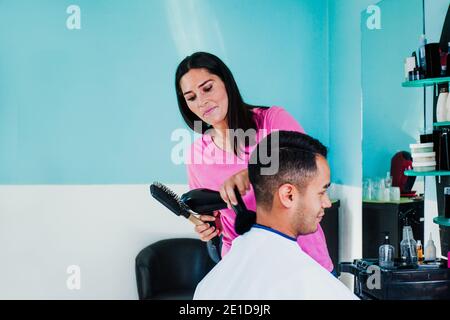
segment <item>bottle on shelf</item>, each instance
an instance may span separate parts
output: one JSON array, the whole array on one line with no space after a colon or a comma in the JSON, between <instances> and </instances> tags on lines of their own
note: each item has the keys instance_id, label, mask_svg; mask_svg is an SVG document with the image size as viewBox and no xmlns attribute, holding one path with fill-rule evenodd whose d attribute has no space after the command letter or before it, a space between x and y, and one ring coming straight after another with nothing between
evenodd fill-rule
<instances>
[{"instance_id":1,"label":"bottle on shelf","mask_svg":"<svg viewBox=\"0 0 450 320\"><path fill-rule=\"evenodd\" d=\"M417 243L416 247L417 249L417 257L419 262L422 262L424 259L423 249L422 245L421 240L418 240Z\"/></svg>"},{"instance_id":2,"label":"bottle on shelf","mask_svg":"<svg viewBox=\"0 0 450 320\"><path fill-rule=\"evenodd\" d=\"M425 72L427 68L426 65L426 52L425 47L427 43L426 37L423 33L420 37L419 43L418 54L418 68L420 73L426 76Z\"/></svg>"},{"instance_id":3,"label":"bottle on shelf","mask_svg":"<svg viewBox=\"0 0 450 320\"><path fill-rule=\"evenodd\" d=\"M446 120L444 121L450 121L450 98L447 97L450 95L447 95L446 103L445 107L446 111ZM447 94L449 92L448 83L446 83L442 85L444 88L444 90L447 90Z\"/></svg>"},{"instance_id":4,"label":"bottle on shelf","mask_svg":"<svg viewBox=\"0 0 450 320\"><path fill-rule=\"evenodd\" d=\"M412 229L408 222L408 218L405 218L405 224L403 228L403 238L400 244L401 254L402 262L408 265L416 265L417 263L416 241L414 239Z\"/></svg>"},{"instance_id":5,"label":"bottle on shelf","mask_svg":"<svg viewBox=\"0 0 450 320\"><path fill-rule=\"evenodd\" d=\"M385 187L387 188L391 188L392 186L392 181L393 177L391 176L391 172L389 171L387 171L385 179Z\"/></svg>"},{"instance_id":6,"label":"bottle on shelf","mask_svg":"<svg viewBox=\"0 0 450 320\"><path fill-rule=\"evenodd\" d=\"M394 267L394 248L390 243L389 238L389 234L387 233L386 232L385 237L384 244L379 247L379 265L380 267L389 269Z\"/></svg>"},{"instance_id":7,"label":"bottle on shelf","mask_svg":"<svg viewBox=\"0 0 450 320\"><path fill-rule=\"evenodd\" d=\"M436 248L434 244L434 242L432 238L432 234L430 232L430 236L428 241L425 247L425 261L427 261L431 262L436 260Z\"/></svg>"},{"instance_id":8,"label":"bottle on shelf","mask_svg":"<svg viewBox=\"0 0 450 320\"><path fill-rule=\"evenodd\" d=\"M446 77L448 73L447 72L447 62L450 49L450 43L449 41L447 52L445 51L440 51L441 65L441 77Z\"/></svg>"},{"instance_id":9,"label":"bottle on shelf","mask_svg":"<svg viewBox=\"0 0 450 320\"><path fill-rule=\"evenodd\" d=\"M443 122L448 120L446 119L450 119L450 113L448 109L447 111L447 103L449 92L448 93L448 88L449 87L441 85L443 86L439 86L439 94L437 103L436 108L436 118L437 122Z\"/></svg>"},{"instance_id":10,"label":"bottle on shelf","mask_svg":"<svg viewBox=\"0 0 450 320\"><path fill-rule=\"evenodd\" d=\"M446 59L447 59L446 64L446 76L449 77L450 75L450 41L448 44L448 53Z\"/></svg>"},{"instance_id":11,"label":"bottle on shelf","mask_svg":"<svg viewBox=\"0 0 450 320\"><path fill-rule=\"evenodd\" d=\"M450 219L450 187L444 187L444 214L443 216L448 219Z\"/></svg>"}]
</instances>

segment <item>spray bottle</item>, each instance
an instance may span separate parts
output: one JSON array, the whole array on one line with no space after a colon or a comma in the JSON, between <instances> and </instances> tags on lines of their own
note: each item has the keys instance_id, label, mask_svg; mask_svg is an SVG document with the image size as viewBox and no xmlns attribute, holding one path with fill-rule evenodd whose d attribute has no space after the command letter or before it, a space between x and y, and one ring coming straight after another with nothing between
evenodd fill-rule
<instances>
[{"instance_id":1,"label":"spray bottle","mask_svg":"<svg viewBox=\"0 0 450 320\"><path fill-rule=\"evenodd\" d=\"M379 267L389 269L394 267L394 248L391 244L390 246L389 237L389 233L385 232L385 237L384 244L379 247Z\"/></svg>"},{"instance_id":2,"label":"spray bottle","mask_svg":"<svg viewBox=\"0 0 450 320\"><path fill-rule=\"evenodd\" d=\"M405 221L403 229L403 238L400 244L402 261L408 265L416 265L417 263L416 241L414 239L413 235L412 228L409 224L408 218L406 217L405 216L404 221Z\"/></svg>"}]
</instances>

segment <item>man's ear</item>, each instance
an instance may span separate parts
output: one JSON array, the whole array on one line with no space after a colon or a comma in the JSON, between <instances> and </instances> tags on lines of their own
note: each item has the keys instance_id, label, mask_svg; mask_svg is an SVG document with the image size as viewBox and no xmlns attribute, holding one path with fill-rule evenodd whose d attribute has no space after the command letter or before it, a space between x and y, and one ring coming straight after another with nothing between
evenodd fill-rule
<instances>
[{"instance_id":1,"label":"man's ear","mask_svg":"<svg viewBox=\"0 0 450 320\"><path fill-rule=\"evenodd\" d=\"M295 187L291 184L286 183L279 187L278 190L277 194L280 204L286 208L291 208L293 205L293 196L294 198Z\"/></svg>"}]
</instances>

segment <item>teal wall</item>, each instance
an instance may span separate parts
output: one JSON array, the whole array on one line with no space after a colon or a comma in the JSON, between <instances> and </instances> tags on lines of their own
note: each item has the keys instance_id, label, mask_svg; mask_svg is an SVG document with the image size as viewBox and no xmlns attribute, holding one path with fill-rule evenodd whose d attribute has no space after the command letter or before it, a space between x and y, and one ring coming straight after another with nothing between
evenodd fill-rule
<instances>
[{"instance_id":1,"label":"teal wall","mask_svg":"<svg viewBox=\"0 0 450 320\"><path fill-rule=\"evenodd\" d=\"M334 182L345 185L360 186L364 170L364 176L384 176L390 167L390 159L395 152L406 149L418 137L419 131L423 126L423 97L420 89L405 89L401 87L403 72L403 59L411 53L418 45L418 41L422 26L421 10L421 0L329 0L329 73L330 147L331 169ZM427 33L431 41L436 41L436 30L441 30L446 8L450 1L446 0L425 0ZM366 21L369 15L366 10L370 4L380 5L381 11L382 29L370 31L366 28ZM385 69L392 70L384 73ZM368 86L369 81L374 83Z\"/></svg>"},{"instance_id":2,"label":"teal wall","mask_svg":"<svg viewBox=\"0 0 450 320\"><path fill-rule=\"evenodd\" d=\"M330 123L330 146L331 170L334 182L345 185L360 186L362 174L361 117L362 112L361 97L361 36L360 27L361 11L366 9L368 5L377 2L368 0L329 0L329 7L329 93Z\"/></svg>"},{"instance_id":3,"label":"teal wall","mask_svg":"<svg viewBox=\"0 0 450 320\"><path fill-rule=\"evenodd\" d=\"M417 142L423 125L423 90L417 89L404 88L400 85L404 80L404 59L418 48L419 39L423 29L422 16L423 18L422 0L386 0L379 3L382 15L382 30L369 30L366 26L367 13L362 13L361 29L362 33L362 87L363 109L363 177L384 177L390 169L390 162L395 153L399 151L409 151L409 144Z\"/></svg>"},{"instance_id":4,"label":"teal wall","mask_svg":"<svg viewBox=\"0 0 450 320\"><path fill-rule=\"evenodd\" d=\"M403 79L403 62L405 57L410 55L419 46L419 38L423 31L422 0L384 0L379 3L382 13L383 29L376 32L367 29L364 22L361 23L362 37L362 74L363 108L363 176L372 178L383 176L390 170L390 160L395 153L402 150L409 151L409 144L416 142L424 129L432 129L433 105L433 88L427 88L427 94L426 127L424 124L423 89L417 88L402 88L401 83ZM428 43L439 41L445 17L450 1L446 0L425 0L425 26ZM385 76L390 70L390 76ZM362 19L366 13L361 14Z\"/></svg>"},{"instance_id":5,"label":"teal wall","mask_svg":"<svg viewBox=\"0 0 450 320\"><path fill-rule=\"evenodd\" d=\"M416 140L423 125L423 91L419 89L405 89L401 87L403 72L403 59L417 47L422 28L422 15L421 0L386 0L382 1L370 0L329 0L329 95L330 117L330 152L333 180L337 183L355 186L360 185L362 176L383 176L389 170L391 156L400 150L408 150L410 144ZM430 41L438 41L449 0L425 0L427 35ZM369 15L366 10L369 4L378 4L381 9L382 29L370 31L366 27L366 20ZM428 121L432 115L432 108L428 108ZM427 98L431 98L432 92L428 92Z\"/></svg>"},{"instance_id":6,"label":"teal wall","mask_svg":"<svg viewBox=\"0 0 450 320\"><path fill-rule=\"evenodd\" d=\"M171 149L175 144L170 138L173 130L185 127L177 110L173 78L177 63L185 56L196 50L210 51L222 57L233 72L247 103L284 106L302 125L308 133L331 145L329 137L328 80L328 18L327 1L291 0L276 1L264 0L180 0L80 1L26 0L20 1L4 0L0 2L0 184L85 184L146 183L156 180L172 183L186 183L185 167L171 164ZM67 30L66 25L66 9L71 3L81 7L81 30Z\"/></svg>"}]
</instances>

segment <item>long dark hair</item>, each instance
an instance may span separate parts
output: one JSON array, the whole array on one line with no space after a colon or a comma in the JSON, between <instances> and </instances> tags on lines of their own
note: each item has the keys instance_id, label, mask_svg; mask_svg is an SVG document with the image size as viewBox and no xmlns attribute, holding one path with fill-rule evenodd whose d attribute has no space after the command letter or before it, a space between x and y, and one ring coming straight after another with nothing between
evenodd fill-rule
<instances>
[{"instance_id":1,"label":"long dark hair","mask_svg":"<svg viewBox=\"0 0 450 320\"><path fill-rule=\"evenodd\" d=\"M179 109L187 125L193 130L195 130L194 121L201 121L202 125L199 133L203 134L212 127L204 122L191 111L187 105L180 86L180 80L189 70L202 68L207 69L210 73L219 77L224 83L228 97L228 105L227 120L229 129L241 129L245 131L249 129L257 129L251 109L256 107L244 102L240 93L238 87L230 70L218 57L212 54L204 52L196 52L183 60L177 67L175 79L175 85L177 98ZM241 142L237 136L233 143L233 150L235 155L239 155L241 146L247 146L252 143L246 140Z\"/></svg>"}]
</instances>

